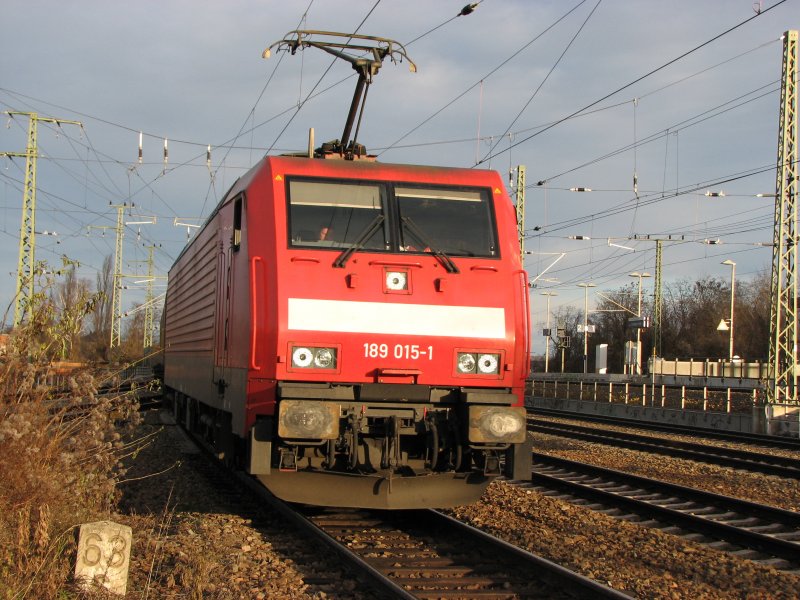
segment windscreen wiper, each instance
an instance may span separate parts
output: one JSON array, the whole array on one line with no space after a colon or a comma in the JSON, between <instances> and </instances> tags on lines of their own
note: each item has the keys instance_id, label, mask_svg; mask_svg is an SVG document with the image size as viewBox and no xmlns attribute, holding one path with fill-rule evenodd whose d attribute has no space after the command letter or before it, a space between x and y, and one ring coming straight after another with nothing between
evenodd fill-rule
<instances>
[{"instance_id":1,"label":"windscreen wiper","mask_svg":"<svg viewBox=\"0 0 800 600\"><path fill-rule=\"evenodd\" d=\"M414 222L408 217L400 217L403 223L419 241L423 243L442 264L449 273L461 273L457 266L450 257L442 250L433 244L430 240Z\"/></svg>"},{"instance_id":2,"label":"windscreen wiper","mask_svg":"<svg viewBox=\"0 0 800 600\"><path fill-rule=\"evenodd\" d=\"M370 224L353 243L342 252L333 263L333 267L343 268L354 252L362 249L371 236L377 231L385 219L384 214L378 214Z\"/></svg>"}]
</instances>

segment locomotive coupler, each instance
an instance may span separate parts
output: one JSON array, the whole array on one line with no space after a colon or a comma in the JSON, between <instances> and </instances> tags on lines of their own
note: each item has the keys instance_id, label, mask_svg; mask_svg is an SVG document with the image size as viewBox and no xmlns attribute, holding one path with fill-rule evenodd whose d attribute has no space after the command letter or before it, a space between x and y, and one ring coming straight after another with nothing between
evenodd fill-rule
<instances>
[{"instance_id":1,"label":"locomotive coupler","mask_svg":"<svg viewBox=\"0 0 800 600\"><path fill-rule=\"evenodd\" d=\"M484 467L484 475L489 475L496 476L501 474L500 463L500 457L498 453L494 451L487 451L485 456Z\"/></svg>"},{"instance_id":2,"label":"locomotive coupler","mask_svg":"<svg viewBox=\"0 0 800 600\"><path fill-rule=\"evenodd\" d=\"M297 471L297 447L280 447L279 468L280 471Z\"/></svg>"}]
</instances>

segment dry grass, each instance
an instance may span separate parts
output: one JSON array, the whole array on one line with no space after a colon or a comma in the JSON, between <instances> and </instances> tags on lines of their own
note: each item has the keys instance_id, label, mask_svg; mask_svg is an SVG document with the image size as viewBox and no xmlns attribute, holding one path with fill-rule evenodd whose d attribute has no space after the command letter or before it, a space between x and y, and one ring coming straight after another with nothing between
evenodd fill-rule
<instances>
[{"instance_id":1,"label":"dry grass","mask_svg":"<svg viewBox=\"0 0 800 600\"><path fill-rule=\"evenodd\" d=\"M76 550L75 532L82 522L106 519L117 499L117 483L124 473L121 458L135 450L135 445L124 441L125 432L138 422L138 405L133 395L101 391L102 375L89 369L78 370L59 378L64 387L53 387L53 360L64 354L65 338L80 328L80 320L92 309L89 302L75 309L73 314L55 314L43 296L39 298L29 322L13 330L8 354L0 358L0 486L0 599L76 597L80 595L71 582Z\"/></svg>"}]
</instances>

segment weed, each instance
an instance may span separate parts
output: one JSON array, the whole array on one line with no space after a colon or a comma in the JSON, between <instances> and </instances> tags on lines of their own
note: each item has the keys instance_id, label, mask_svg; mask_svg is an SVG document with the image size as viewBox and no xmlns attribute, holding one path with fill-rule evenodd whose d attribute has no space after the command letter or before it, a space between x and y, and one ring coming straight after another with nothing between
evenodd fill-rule
<instances>
[{"instance_id":1,"label":"weed","mask_svg":"<svg viewBox=\"0 0 800 600\"><path fill-rule=\"evenodd\" d=\"M120 459L132 449L122 441L124 434L139 422L138 404L133 394L100 389L99 381L106 375L87 367L67 369L57 366L56 361L69 354L76 332L81 330L83 319L92 311L97 299L88 295L82 297L70 307L57 310L44 284L27 306L27 320L11 332L7 355L0 357L0 494L0 599L63 597L75 593L70 583L76 551L75 532L82 522L107 518L117 499L117 482L125 474Z\"/></svg>"}]
</instances>

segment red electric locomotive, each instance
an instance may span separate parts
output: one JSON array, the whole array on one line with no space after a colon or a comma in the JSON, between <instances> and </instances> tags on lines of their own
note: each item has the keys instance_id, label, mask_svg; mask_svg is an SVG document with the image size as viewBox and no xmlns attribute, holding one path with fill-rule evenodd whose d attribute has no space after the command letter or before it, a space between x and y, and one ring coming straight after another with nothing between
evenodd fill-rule
<instances>
[{"instance_id":1,"label":"red electric locomotive","mask_svg":"<svg viewBox=\"0 0 800 600\"><path fill-rule=\"evenodd\" d=\"M492 171L381 164L368 159L344 160L341 152L319 151L309 156L266 157L236 182L170 270L164 320L165 381L181 423L205 437L224 458L238 462L281 499L317 505L386 508L444 507L476 501L493 476L530 477L530 452L522 390L529 367L529 312L527 278L521 264L514 209L498 174Z\"/></svg>"}]
</instances>

